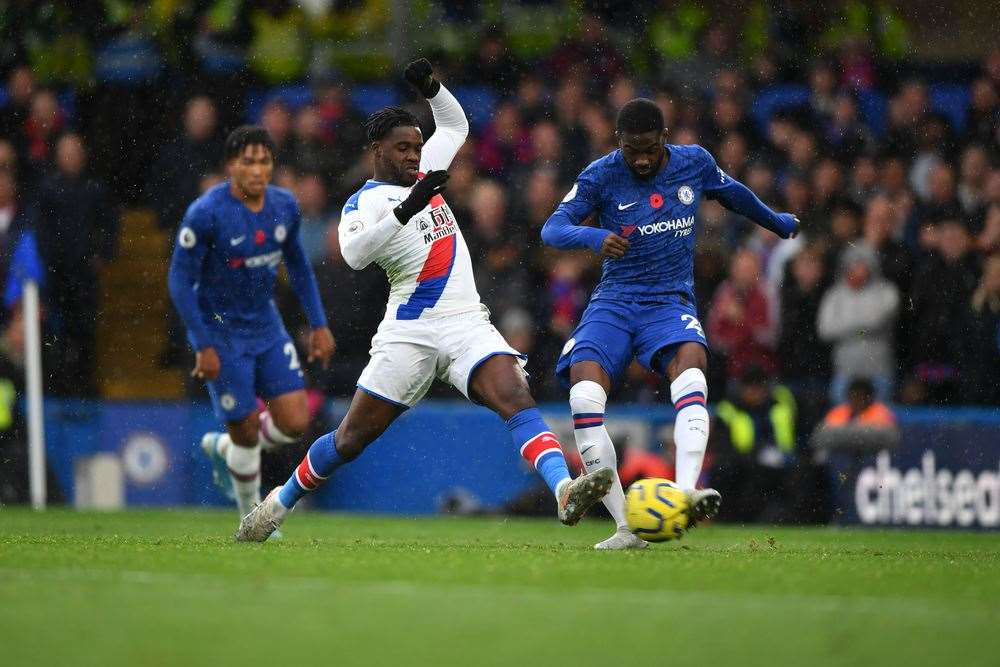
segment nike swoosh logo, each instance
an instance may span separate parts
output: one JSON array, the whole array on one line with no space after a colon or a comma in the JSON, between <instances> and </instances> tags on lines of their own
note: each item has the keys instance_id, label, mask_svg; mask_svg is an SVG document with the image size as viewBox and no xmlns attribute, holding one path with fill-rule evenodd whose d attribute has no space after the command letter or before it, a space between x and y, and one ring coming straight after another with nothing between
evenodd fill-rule
<instances>
[{"instance_id":1,"label":"nike swoosh logo","mask_svg":"<svg viewBox=\"0 0 1000 667\"><path fill-rule=\"evenodd\" d=\"M580 453L581 456L583 456L591 449L597 445L590 445L582 450Z\"/></svg>"},{"instance_id":2,"label":"nike swoosh logo","mask_svg":"<svg viewBox=\"0 0 1000 667\"><path fill-rule=\"evenodd\" d=\"M399 203L397 202L402 202L402 198L396 198L388 197L386 198L388 202L394 202Z\"/></svg>"},{"instance_id":3,"label":"nike swoosh logo","mask_svg":"<svg viewBox=\"0 0 1000 667\"><path fill-rule=\"evenodd\" d=\"M244 241L246 237L245 238L245 235L239 237L230 239L230 243L232 247L238 245Z\"/></svg>"},{"instance_id":4,"label":"nike swoosh logo","mask_svg":"<svg viewBox=\"0 0 1000 667\"><path fill-rule=\"evenodd\" d=\"M627 210L639 202L631 202L633 203L626 204L624 205L619 203L618 206L618 210L621 211Z\"/></svg>"}]
</instances>

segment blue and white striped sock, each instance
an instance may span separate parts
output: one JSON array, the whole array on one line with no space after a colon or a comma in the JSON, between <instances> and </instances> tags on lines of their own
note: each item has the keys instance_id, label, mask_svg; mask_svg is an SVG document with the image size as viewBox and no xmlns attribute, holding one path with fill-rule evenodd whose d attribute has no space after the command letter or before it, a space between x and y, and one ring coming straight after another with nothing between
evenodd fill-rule
<instances>
[{"instance_id":1,"label":"blue and white striped sock","mask_svg":"<svg viewBox=\"0 0 1000 667\"><path fill-rule=\"evenodd\" d=\"M307 453L278 494L279 503L287 509L291 509L304 496L317 490L335 470L345 462L337 450L335 442L336 430L318 438L310 447Z\"/></svg>"}]
</instances>

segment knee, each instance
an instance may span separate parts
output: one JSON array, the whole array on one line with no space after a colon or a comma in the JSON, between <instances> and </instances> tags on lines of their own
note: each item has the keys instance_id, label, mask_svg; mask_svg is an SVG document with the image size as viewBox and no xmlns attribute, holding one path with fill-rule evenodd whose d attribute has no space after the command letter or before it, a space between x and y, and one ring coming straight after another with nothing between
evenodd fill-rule
<instances>
[{"instance_id":1,"label":"knee","mask_svg":"<svg viewBox=\"0 0 1000 667\"><path fill-rule=\"evenodd\" d=\"M231 439L236 446L249 447L255 447L258 441L259 431L259 424L257 419L248 418L240 422L234 422L227 425L227 429Z\"/></svg>"},{"instance_id":2,"label":"knee","mask_svg":"<svg viewBox=\"0 0 1000 667\"><path fill-rule=\"evenodd\" d=\"M298 440L302 439L307 433L309 429L309 417L307 412L302 414L284 415L280 420L271 415L274 422L274 426L283 434L288 437Z\"/></svg>"}]
</instances>

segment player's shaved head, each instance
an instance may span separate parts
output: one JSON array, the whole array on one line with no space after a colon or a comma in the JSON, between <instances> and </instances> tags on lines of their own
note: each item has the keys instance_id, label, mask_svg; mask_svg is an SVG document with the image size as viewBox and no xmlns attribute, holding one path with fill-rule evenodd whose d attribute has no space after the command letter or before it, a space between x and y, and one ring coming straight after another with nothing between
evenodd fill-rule
<instances>
[{"instance_id":1,"label":"player's shaved head","mask_svg":"<svg viewBox=\"0 0 1000 667\"><path fill-rule=\"evenodd\" d=\"M616 129L622 156L628 166L639 178L646 179L656 174L665 162L666 152L664 145L666 140L664 116L659 106L651 100L644 98L636 98L626 103L619 112L616 123Z\"/></svg>"},{"instance_id":2,"label":"player's shaved head","mask_svg":"<svg viewBox=\"0 0 1000 667\"><path fill-rule=\"evenodd\" d=\"M616 129L619 134L641 134L649 132L662 133L665 128L664 116L659 106L652 100L645 98L636 98L626 103L620 110L617 118Z\"/></svg>"}]
</instances>

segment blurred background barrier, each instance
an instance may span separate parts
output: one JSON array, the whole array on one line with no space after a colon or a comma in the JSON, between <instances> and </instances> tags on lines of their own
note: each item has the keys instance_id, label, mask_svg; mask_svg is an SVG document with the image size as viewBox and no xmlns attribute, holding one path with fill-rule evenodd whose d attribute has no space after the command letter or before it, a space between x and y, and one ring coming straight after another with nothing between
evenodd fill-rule
<instances>
[{"instance_id":1,"label":"blurred background barrier","mask_svg":"<svg viewBox=\"0 0 1000 667\"><path fill-rule=\"evenodd\" d=\"M532 512L537 481L517 455L500 420L487 410L449 401L429 401L406 413L374 448L352 465L338 470L332 482L316 495L313 508L398 514ZM862 454L833 453L818 465L825 473L832 518L839 523L982 528L1000 527L1000 413L990 409L934 409L912 408L897 411L902 443L892 453ZM216 506L225 502L211 483L211 472L195 444L202 433L213 427L214 417L208 404L112 402L49 400L46 406L47 449L61 489L70 501L90 507L115 507L115 484L121 484L123 501L129 506L173 505ZM639 475L670 474L673 409L627 405L616 407L608 421L610 434L624 454L620 459L625 482ZM561 440L572 447L571 424L562 405L548 404L543 409ZM801 477L791 472L786 478L785 499L802 495L822 496L814 487L797 492L786 487ZM327 420L337 421L346 405L332 400L325 408ZM273 460L276 485L287 464ZM711 481L714 453L710 447L706 476ZM294 446L284 455L296 461L302 450ZM578 461L574 451L567 452L571 465ZM544 513L549 510L543 501L535 511ZM89 488L75 488L85 479ZM107 456L117 457L117 469Z\"/></svg>"}]
</instances>

